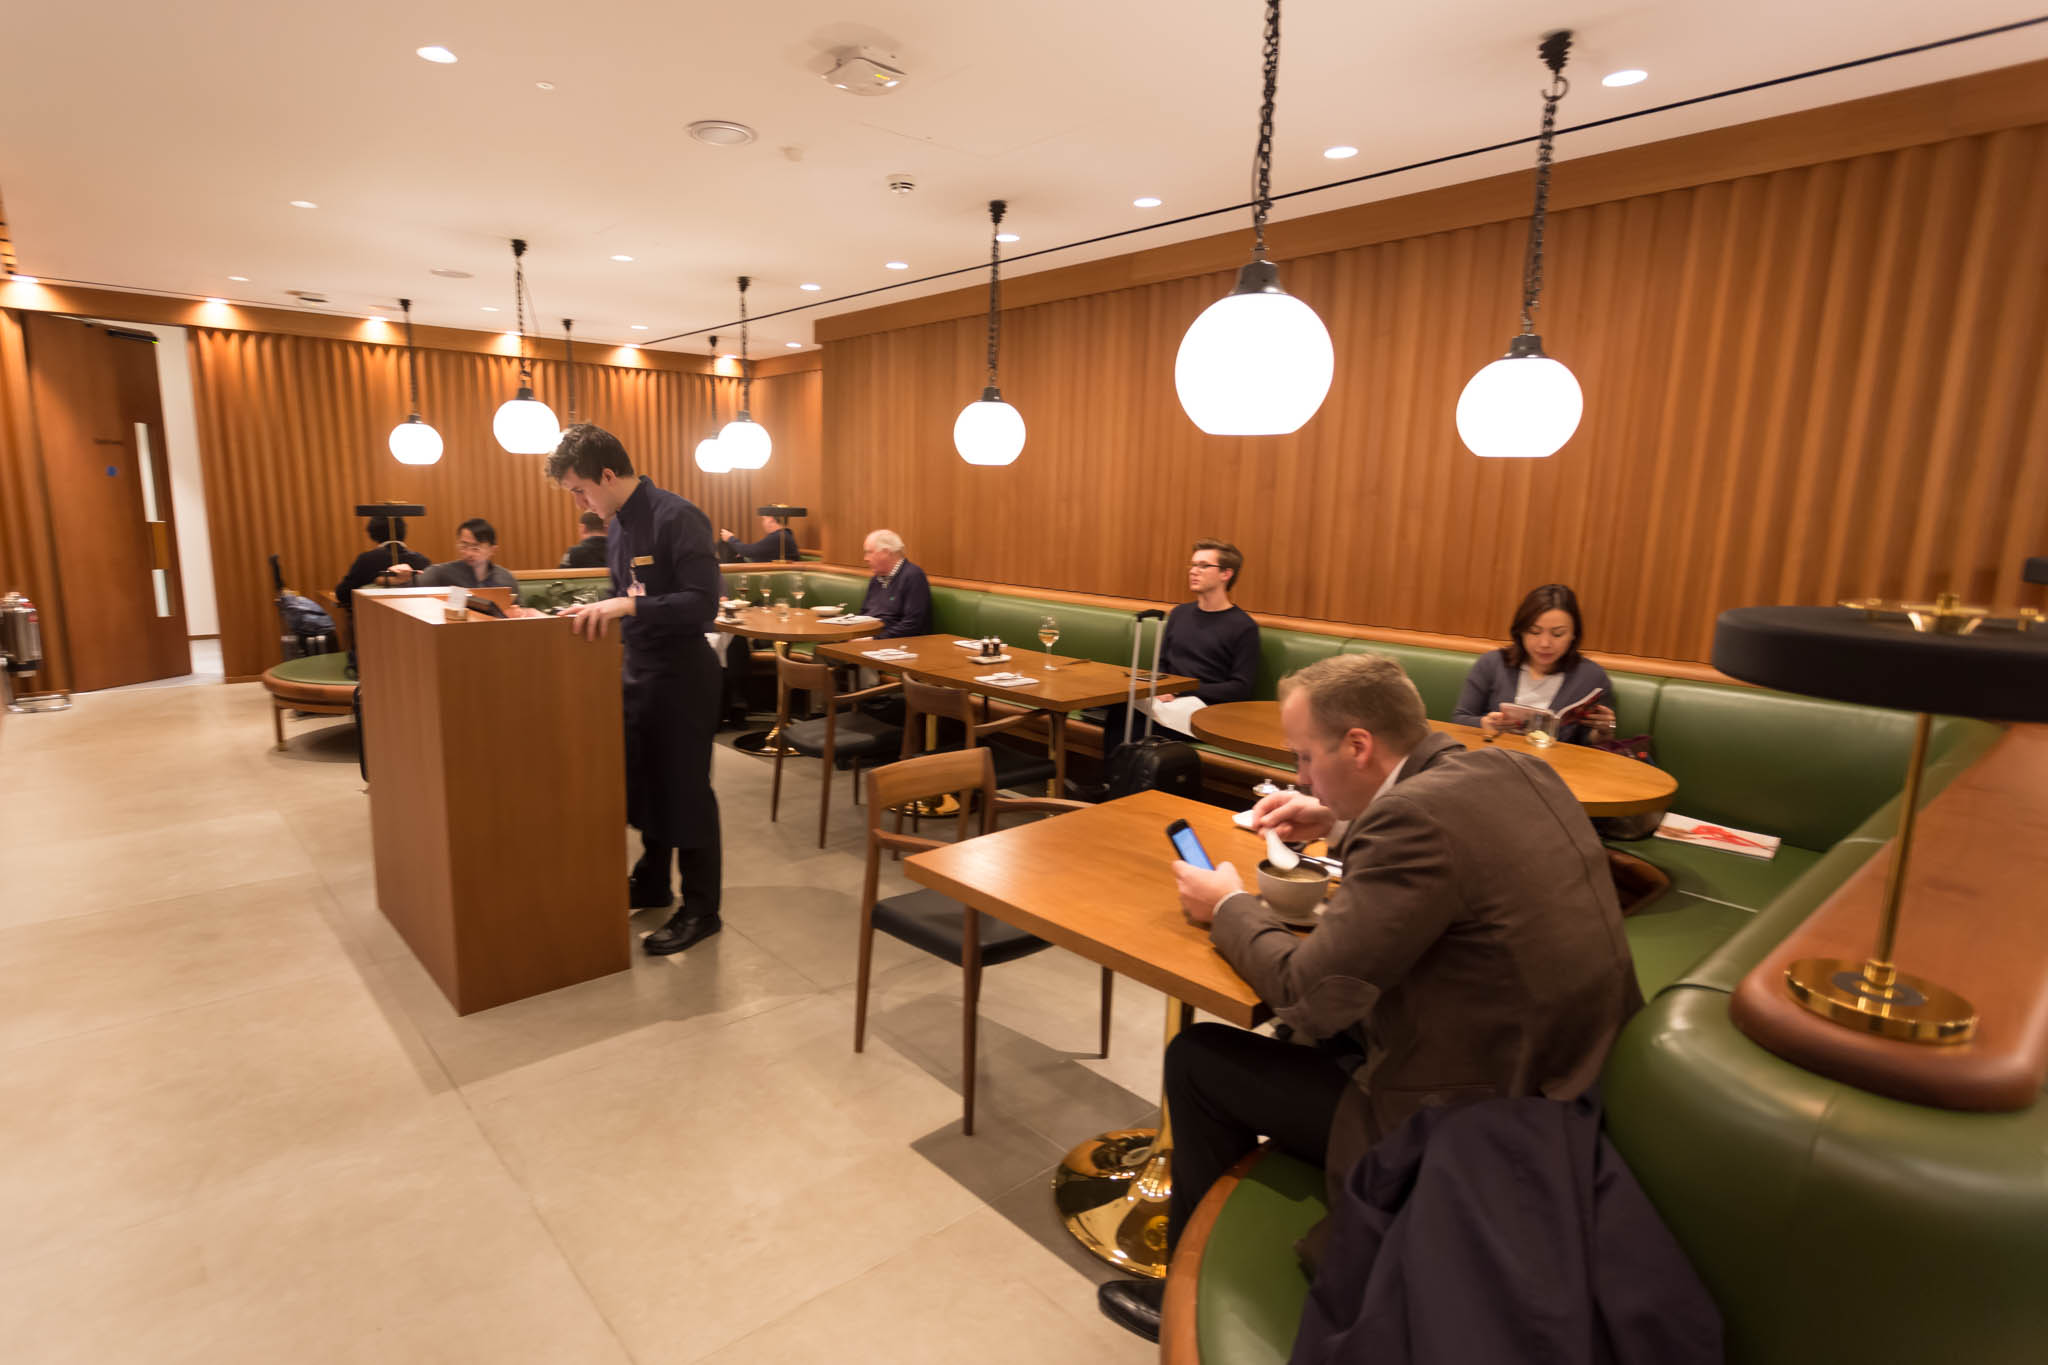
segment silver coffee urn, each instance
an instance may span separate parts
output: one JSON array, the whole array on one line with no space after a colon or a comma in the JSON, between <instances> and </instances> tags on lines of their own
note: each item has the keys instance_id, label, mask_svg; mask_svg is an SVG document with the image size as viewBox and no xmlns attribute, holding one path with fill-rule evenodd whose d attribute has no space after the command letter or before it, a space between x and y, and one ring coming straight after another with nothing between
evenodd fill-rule
<instances>
[{"instance_id":1,"label":"silver coffee urn","mask_svg":"<svg viewBox=\"0 0 2048 1365\"><path fill-rule=\"evenodd\" d=\"M39 617L34 604L18 592L10 592L0 599L0 701L4 701L8 711L17 713L62 710L71 706L69 695L61 692L35 693L24 690L28 679L41 670L43 659Z\"/></svg>"}]
</instances>

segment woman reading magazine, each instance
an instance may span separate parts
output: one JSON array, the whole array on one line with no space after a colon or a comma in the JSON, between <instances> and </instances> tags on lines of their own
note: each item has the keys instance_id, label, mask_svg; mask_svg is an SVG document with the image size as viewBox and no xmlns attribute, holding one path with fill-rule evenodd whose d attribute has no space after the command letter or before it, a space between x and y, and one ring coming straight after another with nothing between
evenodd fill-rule
<instances>
[{"instance_id":1,"label":"woman reading magazine","mask_svg":"<svg viewBox=\"0 0 2048 1365\"><path fill-rule=\"evenodd\" d=\"M1522 730L1531 716L1553 715L1558 718L1557 738L1570 744L1612 736L1615 723L1609 680L1601 666L1579 654L1584 625L1575 592L1564 584L1548 584L1532 590L1514 613L1508 645L1481 656L1472 666L1451 719L1458 723L1478 726L1489 735Z\"/></svg>"}]
</instances>

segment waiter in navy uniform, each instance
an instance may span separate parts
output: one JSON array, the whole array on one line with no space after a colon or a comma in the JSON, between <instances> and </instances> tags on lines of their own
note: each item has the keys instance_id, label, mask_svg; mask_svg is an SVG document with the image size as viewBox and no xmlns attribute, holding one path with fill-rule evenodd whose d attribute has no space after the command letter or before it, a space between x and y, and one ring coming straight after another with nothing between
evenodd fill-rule
<instances>
[{"instance_id":1,"label":"waiter in navy uniform","mask_svg":"<svg viewBox=\"0 0 2048 1365\"><path fill-rule=\"evenodd\" d=\"M709 772L724 678L707 638L723 589L709 521L696 505L638 475L618 438L593 424L567 427L547 465L548 478L572 494L579 508L608 518L608 559L614 596L565 610L579 635L600 639L616 617L622 636L628 821L642 832L643 853L629 879L632 908L666 908L670 903L669 860L673 852L680 877L682 902L664 926L643 941L649 955L677 953L719 931L722 877L719 811Z\"/></svg>"}]
</instances>

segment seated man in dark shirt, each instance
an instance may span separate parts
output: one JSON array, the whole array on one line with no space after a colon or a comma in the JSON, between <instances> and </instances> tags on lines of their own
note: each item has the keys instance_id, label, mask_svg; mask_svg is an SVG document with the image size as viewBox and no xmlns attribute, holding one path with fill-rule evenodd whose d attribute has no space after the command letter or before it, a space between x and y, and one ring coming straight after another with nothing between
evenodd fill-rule
<instances>
[{"instance_id":1,"label":"seated man in dark shirt","mask_svg":"<svg viewBox=\"0 0 2048 1365\"><path fill-rule=\"evenodd\" d=\"M583 512L579 520L583 535L581 541L563 554L559 568L606 568L608 564L606 521L593 512Z\"/></svg>"},{"instance_id":2,"label":"seated man in dark shirt","mask_svg":"<svg viewBox=\"0 0 2048 1365\"><path fill-rule=\"evenodd\" d=\"M406 524L403 518L390 518L381 515L368 518L366 530L375 547L359 555L336 586L334 595L341 609L350 610L353 590L374 585L380 577L391 573L394 565L404 566L403 578L409 580L414 572L426 569L430 562L426 556L410 549L404 543Z\"/></svg>"},{"instance_id":3,"label":"seated man in dark shirt","mask_svg":"<svg viewBox=\"0 0 2048 1365\"><path fill-rule=\"evenodd\" d=\"M787 519L763 515L759 520L764 536L755 542L740 542L730 530L720 530L719 537L722 548L729 549L739 562L794 562L800 558L795 535L788 527Z\"/></svg>"},{"instance_id":4,"label":"seated man in dark shirt","mask_svg":"<svg viewBox=\"0 0 2048 1365\"><path fill-rule=\"evenodd\" d=\"M873 573L860 612L884 622L880 638L920 636L933 633L933 614L929 582L922 568L904 558L904 542L898 534L887 529L871 532L864 541L863 560Z\"/></svg>"},{"instance_id":5,"label":"seated man in dark shirt","mask_svg":"<svg viewBox=\"0 0 2048 1365\"><path fill-rule=\"evenodd\" d=\"M415 579L417 586L480 588L485 587L501 587L511 589L517 601L518 582L511 572L493 563L498 541L495 530L487 520L479 517L467 520L458 527L456 543L458 559L433 565Z\"/></svg>"},{"instance_id":6,"label":"seated man in dark shirt","mask_svg":"<svg viewBox=\"0 0 2048 1365\"><path fill-rule=\"evenodd\" d=\"M1175 606L1166 619L1159 666L1164 673L1197 678L1199 687L1173 698L1161 698L1155 720L1171 733L1191 734L1186 715L1192 710L1183 697L1207 705L1251 699L1260 659L1259 629L1253 618L1230 601L1243 567L1242 552L1227 542L1206 539L1195 542L1188 569L1188 585L1196 600ZM1127 707L1120 703L1109 708L1104 721L1103 747L1106 754L1123 741ZM1143 720L1133 717L1133 738L1142 732ZM1140 700L1140 711L1148 709L1148 701Z\"/></svg>"}]
</instances>

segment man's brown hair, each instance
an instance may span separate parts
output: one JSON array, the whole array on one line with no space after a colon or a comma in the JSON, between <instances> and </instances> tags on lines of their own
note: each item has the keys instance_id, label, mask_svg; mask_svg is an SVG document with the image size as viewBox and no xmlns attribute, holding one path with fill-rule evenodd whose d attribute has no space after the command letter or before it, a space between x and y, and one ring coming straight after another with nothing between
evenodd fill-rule
<instances>
[{"instance_id":1,"label":"man's brown hair","mask_svg":"<svg viewBox=\"0 0 2048 1365\"><path fill-rule=\"evenodd\" d=\"M1431 733L1424 705L1415 686L1396 661L1373 653L1327 657L1281 679L1278 692L1283 701L1298 690L1306 695L1315 726L1325 739L1336 740L1355 727L1369 731L1377 741L1405 755Z\"/></svg>"},{"instance_id":2,"label":"man's brown hair","mask_svg":"<svg viewBox=\"0 0 2048 1365\"><path fill-rule=\"evenodd\" d=\"M1215 539L1200 539L1193 544L1192 553L1207 550L1217 552L1218 567L1229 572L1230 576L1226 589L1234 594L1239 584L1244 560L1243 553L1233 544Z\"/></svg>"}]
</instances>

